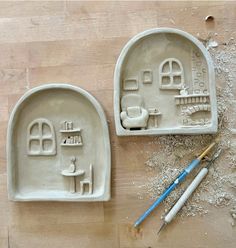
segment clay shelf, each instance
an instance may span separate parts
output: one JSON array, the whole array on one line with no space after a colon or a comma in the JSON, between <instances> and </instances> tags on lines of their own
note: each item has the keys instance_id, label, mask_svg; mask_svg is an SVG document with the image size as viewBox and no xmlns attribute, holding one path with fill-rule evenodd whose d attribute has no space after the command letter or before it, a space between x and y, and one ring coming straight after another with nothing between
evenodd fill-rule
<instances>
[{"instance_id":1,"label":"clay shelf","mask_svg":"<svg viewBox=\"0 0 236 248\"><path fill-rule=\"evenodd\" d=\"M72 133L79 132L82 130L78 128L79 129L69 130L60 130L60 133Z\"/></svg>"},{"instance_id":2,"label":"clay shelf","mask_svg":"<svg viewBox=\"0 0 236 248\"><path fill-rule=\"evenodd\" d=\"M61 143L61 146L82 146L83 144L82 143L74 144L65 144Z\"/></svg>"}]
</instances>

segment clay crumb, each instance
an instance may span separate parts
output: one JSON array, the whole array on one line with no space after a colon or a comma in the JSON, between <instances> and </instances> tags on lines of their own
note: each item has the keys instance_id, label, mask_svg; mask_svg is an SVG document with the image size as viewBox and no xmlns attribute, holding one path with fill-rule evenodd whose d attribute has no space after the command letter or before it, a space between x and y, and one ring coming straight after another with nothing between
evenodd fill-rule
<instances>
[{"instance_id":1,"label":"clay crumb","mask_svg":"<svg viewBox=\"0 0 236 248\"><path fill-rule=\"evenodd\" d=\"M218 47L218 42L214 40L210 39L209 39L206 44L206 47L208 51L210 48L214 48Z\"/></svg>"},{"instance_id":2,"label":"clay crumb","mask_svg":"<svg viewBox=\"0 0 236 248\"><path fill-rule=\"evenodd\" d=\"M233 93L233 84L236 80L235 66L236 60L236 46L234 39L230 39L226 46L222 46L221 49L217 49L216 43L212 44L216 49L209 49L214 63L216 75L217 107L218 109L219 123L217 136L221 139L220 146L224 149L220 157L211 168L207 176L189 199L186 204L179 213L180 217L193 216L199 216L208 214L210 205L216 208L227 208L233 219L233 225L235 224L236 188L236 177L235 175L236 161L236 102ZM146 170L146 176L143 180L144 184L139 185L139 189L138 198L152 200L156 199L190 161L202 151L203 147L207 146L217 135L198 135L192 136L170 135L164 136L154 137L150 144L157 146L156 152L151 153L149 159L145 162ZM168 211L197 174L199 170L195 170L187 179L187 180L171 193L164 202L164 209Z\"/></svg>"}]
</instances>

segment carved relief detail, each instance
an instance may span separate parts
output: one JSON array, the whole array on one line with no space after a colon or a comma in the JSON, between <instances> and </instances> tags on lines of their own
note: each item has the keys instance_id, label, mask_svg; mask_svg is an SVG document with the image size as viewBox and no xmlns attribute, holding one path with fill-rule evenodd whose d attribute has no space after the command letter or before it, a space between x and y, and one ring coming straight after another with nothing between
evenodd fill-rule
<instances>
[{"instance_id":1,"label":"carved relief detail","mask_svg":"<svg viewBox=\"0 0 236 248\"><path fill-rule=\"evenodd\" d=\"M82 146L83 144L81 134L81 129L79 128L74 128L74 125L72 121L65 121L62 123L62 127L60 131L62 133L62 137L61 146Z\"/></svg>"},{"instance_id":2,"label":"carved relief detail","mask_svg":"<svg viewBox=\"0 0 236 248\"><path fill-rule=\"evenodd\" d=\"M81 194L84 194L85 189L85 185L88 185L89 187L88 193L91 194L93 193L93 166L91 163L89 169L89 174L87 178L86 178L81 181L80 180L80 184Z\"/></svg>"},{"instance_id":3,"label":"carved relief detail","mask_svg":"<svg viewBox=\"0 0 236 248\"><path fill-rule=\"evenodd\" d=\"M123 90L127 91L131 91L138 90L139 86L138 88L138 82L136 78L131 78L133 79L129 78L131 79L125 79L123 83Z\"/></svg>"},{"instance_id":4,"label":"carved relief detail","mask_svg":"<svg viewBox=\"0 0 236 248\"><path fill-rule=\"evenodd\" d=\"M55 134L53 126L50 121L44 118L34 119L28 126L27 131L27 151L28 155L32 155L35 156L39 155L43 156L54 155L56 154L56 147Z\"/></svg>"},{"instance_id":5,"label":"carved relief detail","mask_svg":"<svg viewBox=\"0 0 236 248\"><path fill-rule=\"evenodd\" d=\"M184 81L184 72L183 67L181 63L178 59L172 58L167 58L160 64L159 71L160 89L170 89L168 90L176 89L180 89L183 87Z\"/></svg>"},{"instance_id":6,"label":"carved relief detail","mask_svg":"<svg viewBox=\"0 0 236 248\"><path fill-rule=\"evenodd\" d=\"M142 96L141 96L137 94L129 94L122 97L121 104L122 112L120 113L120 117L122 121L122 125L127 129L136 128L140 128L144 129L146 128L149 115L148 111L144 108Z\"/></svg>"},{"instance_id":7,"label":"carved relief detail","mask_svg":"<svg viewBox=\"0 0 236 248\"><path fill-rule=\"evenodd\" d=\"M211 106L208 104L204 104L206 105L198 105L192 106L187 108L186 114L190 116L191 115L196 112L201 111L209 111L210 113L211 109Z\"/></svg>"},{"instance_id":8,"label":"carved relief detail","mask_svg":"<svg viewBox=\"0 0 236 248\"><path fill-rule=\"evenodd\" d=\"M143 75L143 84L151 84L153 80L153 74L151 70L144 70L143 73L142 77Z\"/></svg>"},{"instance_id":9,"label":"carved relief detail","mask_svg":"<svg viewBox=\"0 0 236 248\"><path fill-rule=\"evenodd\" d=\"M71 157L71 162L68 168L68 169L63 170L61 173L64 177L68 177L70 181L70 184L69 189L70 193L76 193L77 190L76 185L76 177L83 175L86 172L83 170L77 169L76 166L76 157Z\"/></svg>"}]
</instances>

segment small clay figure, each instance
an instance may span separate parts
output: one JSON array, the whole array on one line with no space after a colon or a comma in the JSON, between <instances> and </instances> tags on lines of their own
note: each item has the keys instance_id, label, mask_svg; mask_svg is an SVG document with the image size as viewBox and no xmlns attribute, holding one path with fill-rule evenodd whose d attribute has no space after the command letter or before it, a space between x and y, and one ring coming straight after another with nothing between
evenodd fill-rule
<instances>
[{"instance_id":1,"label":"small clay figure","mask_svg":"<svg viewBox=\"0 0 236 248\"><path fill-rule=\"evenodd\" d=\"M189 95L188 94L188 91L186 90L190 87L186 87L186 85L183 85L181 90L180 91L180 95L185 96Z\"/></svg>"},{"instance_id":2,"label":"small clay figure","mask_svg":"<svg viewBox=\"0 0 236 248\"><path fill-rule=\"evenodd\" d=\"M68 169L68 172L73 173L74 173L76 169L76 165L75 164L76 159L73 155L73 157L71 157L71 163Z\"/></svg>"}]
</instances>

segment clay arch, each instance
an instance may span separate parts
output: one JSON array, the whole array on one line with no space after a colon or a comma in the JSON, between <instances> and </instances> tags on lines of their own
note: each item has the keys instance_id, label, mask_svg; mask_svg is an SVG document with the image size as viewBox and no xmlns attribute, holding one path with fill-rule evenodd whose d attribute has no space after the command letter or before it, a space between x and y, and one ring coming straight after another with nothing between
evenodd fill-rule
<instances>
[{"instance_id":1,"label":"clay arch","mask_svg":"<svg viewBox=\"0 0 236 248\"><path fill-rule=\"evenodd\" d=\"M198 105L192 106L187 108L186 114L189 116L197 112L202 111L209 111L210 113L211 109L211 106L209 104L205 104L203 105Z\"/></svg>"},{"instance_id":2,"label":"clay arch","mask_svg":"<svg viewBox=\"0 0 236 248\"><path fill-rule=\"evenodd\" d=\"M27 132L27 151L28 155L55 155L56 153L56 149L55 132L52 123L48 120L44 118L39 118L34 120L28 125ZM35 142L36 144L36 148L35 150L31 149L31 142ZM49 148L46 149L45 145L44 145L47 141L49 144ZM47 133L44 133L44 129L45 131L47 128ZM34 134L33 132L34 129Z\"/></svg>"},{"instance_id":3,"label":"clay arch","mask_svg":"<svg viewBox=\"0 0 236 248\"><path fill-rule=\"evenodd\" d=\"M213 62L210 55L202 43L193 36L183 31L177 29L171 28L155 28L153 29L147 30L138 34L129 40L122 50L117 61L114 74L114 114L116 131L117 135L121 136L138 135L159 135L172 133L173 134L179 134L183 133L183 129L176 127L169 129L164 128L156 129L149 129L137 131L132 133L128 130L123 127L120 117L121 109L121 100L123 92L122 86L123 80L123 75L126 63L128 62L130 54L138 45L140 43L152 36L158 35L163 36L163 40L164 38L168 44L168 37L166 37L166 34L176 35L189 41L200 53L204 60L206 64L206 70L208 71L207 78L208 83L209 87L209 97L211 101L211 113L217 113L215 85L215 78ZM186 134L199 133L213 133L217 131L217 114L213 114L211 117L211 122L208 126L203 128L195 127L191 129L185 129L184 132ZM155 74L159 74L159 64L155 65L157 69L152 70L157 73ZM180 83L176 88L176 90L182 89ZM160 61L167 59L163 56ZM151 81L160 79L157 77ZM146 65L145 69L149 69ZM174 58L169 55L169 58ZM160 56L157 53L156 56ZM184 79L185 81L186 74Z\"/></svg>"},{"instance_id":4,"label":"clay arch","mask_svg":"<svg viewBox=\"0 0 236 248\"><path fill-rule=\"evenodd\" d=\"M184 83L184 72L182 64L178 59L172 58L167 58L160 64L159 69L159 74L160 88L163 89L181 89ZM166 81L167 83L164 82Z\"/></svg>"},{"instance_id":5,"label":"clay arch","mask_svg":"<svg viewBox=\"0 0 236 248\"><path fill-rule=\"evenodd\" d=\"M110 185L111 163L111 157L109 133L107 120L104 112L98 101L90 94L86 91L73 85L58 83L41 85L26 92L19 100L13 109L8 122L7 139L7 153L8 175L8 193L9 199L20 201L42 200L85 201L106 201L110 199ZM34 99L45 93L57 91L65 91L69 94L73 94L74 97L81 97L82 101L89 101L89 110L93 111L95 119L100 123L98 132L93 131L101 137L98 141L95 137L91 137L97 141L93 143L88 141L87 146L93 146L96 150L96 145L100 145L104 155L103 157L98 153L94 153L94 160L97 161L97 167L102 168L105 172L101 174L98 173L100 179L95 180L95 187L98 187L93 194L93 197L87 196L83 196L76 198L73 196L68 196L44 193L34 196L23 190L21 194L18 194L19 190L18 186L15 182L19 176L16 171L20 168L29 168L30 171L32 167L25 164L23 160L19 159L19 156L23 157L31 161L30 164L36 161L42 160L42 157L37 157L27 156L27 143L27 133L29 138L38 138L31 134L32 128L36 125L45 125L49 131L46 138L53 138L54 136L58 147L61 141L56 139L56 136L61 137L60 130L60 119L50 119L50 113L45 116L43 112L38 115L31 112L32 116L32 120L24 111L27 106L35 107ZM60 161L59 148L55 157L45 158L49 164L52 161ZM90 113L86 111L86 116L88 116L92 127L94 119L90 119ZM49 168L45 166L41 170ZM23 119L27 116L26 121ZM57 106L53 104L49 106ZM23 126L25 130L21 130ZM51 180L49 176L47 180ZM24 118L21 117L24 113ZM89 148L86 149L89 153ZM59 188L64 191L64 189Z\"/></svg>"}]
</instances>

